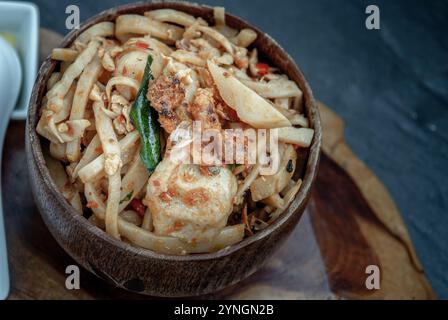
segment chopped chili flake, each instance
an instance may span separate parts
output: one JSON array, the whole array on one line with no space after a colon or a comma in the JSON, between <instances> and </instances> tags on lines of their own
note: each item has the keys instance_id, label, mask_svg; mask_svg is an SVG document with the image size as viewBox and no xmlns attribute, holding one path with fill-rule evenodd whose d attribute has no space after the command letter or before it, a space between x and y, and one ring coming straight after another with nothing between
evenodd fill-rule
<instances>
[{"instance_id":1,"label":"chopped chili flake","mask_svg":"<svg viewBox=\"0 0 448 320\"><path fill-rule=\"evenodd\" d=\"M141 81L143 77L143 72L139 71L136 75L135 78L137 81Z\"/></svg>"},{"instance_id":2,"label":"chopped chili flake","mask_svg":"<svg viewBox=\"0 0 448 320\"><path fill-rule=\"evenodd\" d=\"M94 201L89 201L88 203L87 201L86 207L89 208L98 208L98 203Z\"/></svg>"},{"instance_id":3,"label":"chopped chili flake","mask_svg":"<svg viewBox=\"0 0 448 320\"><path fill-rule=\"evenodd\" d=\"M137 42L136 45L138 48L143 49L147 49L149 48L149 44L142 42Z\"/></svg>"},{"instance_id":4,"label":"chopped chili flake","mask_svg":"<svg viewBox=\"0 0 448 320\"><path fill-rule=\"evenodd\" d=\"M157 180L153 180L153 182L152 182L155 187L159 187L160 185L160 181L156 179Z\"/></svg>"},{"instance_id":5,"label":"chopped chili flake","mask_svg":"<svg viewBox=\"0 0 448 320\"><path fill-rule=\"evenodd\" d=\"M145 213L146 209L146 208L140 199L134 198L130 203L130 204L134 211L136 211L139 215L143 217Z\"/></svg>"},{"instance_id":6,"label":"chopped chili flake","mask_svg":"<svg viewBox=\"0 0 448 320\"><path fill-rule=\"evenodd\" d=\"M132 192L131 195L132 196L134 189L133 191L135 183L136 182L132 181L128 183L125 187L126 190L132 190L129 192Z\"/></svg>"},{"instance_id":7,"label":"chopped chili flake","mask_svg":"<svg viewBox=\"0 0 448 320\"><path fill-rule=\"evenodd\" d=\"M103 152L102 147L100 146L96 148L95 147L95 152L99 154Z\"/></svg>"},{"instance_id":8,"label":"chopped chili flake","mask_svg":"<svg viewBox=\"0 0 448 320\"><path fill-rule=\"evenodd\" d=\"M174 227L178 230L183 227L184 224L180 221L176 221L174 224Z\"/></svg>"},{"instance_id":9,"label":"chopped chili flake","mask_svg":"<svg viewBox=\"0 0 448 320\"><path fill-rule=\"evenodd\" d=\"M184 223L180 221L175 221L173 225L169 228L167 232L170 233L181 230L184 226Z\"/></svg>"},{"instance_id":10,"label":"chopped chili flake","mask_svg":"<svg viewBox=\"0 0 448 320\"><path fill-rule=\"evenodd\" d=\"M168 192L162 192L159 196L160 199L165 202L169 202L173 199L172 198L169 194Z\"/></svg>"},{"instance_id":11,"label":"chopped chili flake","mask_svg":"<svg viewBox=\"0 0 448 320\"><path fill-rule=\"evenodd\" d=\"M168 194L172 197L176 196L177 194L177 192L175 188L173 187L169 187L167 191Z\"/></svg>"},{"instance_id":12,"label":"chopped chili flake","mask_svg":"<svg viewBox=\"0 0 448 320\"><path fill-rule=\"evenodd\" d=\"M269 71L269 65L264 63L256 63L255 68L256 66L259 75L262 76L266 75Z\"/></svg>"},{"instance_id":13,"label":"chopped chili flake","mask_svg":"<svg viewBox=\"0 0 448 320\"><path fill-rule=\"evenodd\" d=\"M126 118L122 115L119 115L117 118L120 123L125 123L126 122Z\"/></svg>"}]
</instances>

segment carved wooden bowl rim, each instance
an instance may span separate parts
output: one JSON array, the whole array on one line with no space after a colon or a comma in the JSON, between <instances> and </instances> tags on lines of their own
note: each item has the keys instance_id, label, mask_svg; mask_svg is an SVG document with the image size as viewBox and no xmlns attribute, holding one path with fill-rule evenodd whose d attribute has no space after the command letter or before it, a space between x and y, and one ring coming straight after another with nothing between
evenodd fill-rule
<instances>
[{"instance_id":1,"label":"carved wooden bowl rim","mask_svg":"<svg viewBox=\"0 0 448 320\"><path fill-rule=\"evenodd\" d=\"M258 35L256 46L260 53L269 58L278 67L292 79L297 82L304 95L304 103L307 116L310 122L310 127L314 128L315 134L309 152L301 188L291 204L277 219L266 228L234 245L228 247L216 252L202 254L176 255L162 254L146 249L135 247L125 242L113 238L97 227L89 223L86 218L79 215L64 198L55 185L46 166L39 137L35 129L38 121L38 110L45 92L46 82L57 64L49 55L41 66L35 83L30 101L29 108L26 133L29 139L31 152L30 158L37 162L37 168L41 178L61 207L69 214L70 218L95 236L133 255L137 255L152 259L175 261L195 261L219 259L243 248L268 236L277 230L293 216L302 213L304 203L309 197L317 172L321 145L322 133L320 118L314 97L310 88L302 73L293 60L280 45L268 35L253 25L233 15L226 13L226 23L238 29L250 28L256 31ZM172 8L211 20L214 14L211 7L192 3L176 2L159 2L145 3L141 2L119 6L102 12L90 18L81 25L79 30L72 30L63 40L59 47L68 47L78 35L94 24L103 21L114 20L117 15L129 13L137 13L141 14L145 11L163 8Z\"/></svg>"}]
</instances>

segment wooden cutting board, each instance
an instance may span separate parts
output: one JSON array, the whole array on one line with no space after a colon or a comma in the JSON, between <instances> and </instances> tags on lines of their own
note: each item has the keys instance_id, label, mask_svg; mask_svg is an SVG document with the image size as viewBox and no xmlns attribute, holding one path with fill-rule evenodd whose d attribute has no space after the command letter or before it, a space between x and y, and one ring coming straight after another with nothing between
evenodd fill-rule
<instances>
[{"instance_id":1,"label":"wooden cutting board","mask_svg":"<svg viewBox=\"0 0 448 320\"><path fill-rule=\"evenodd\" d=\"M220 292L201 298L262 299L434 299L435 295L425 276L400 214L389 193L379 180L345 143L343 134L344 126L343 120L323 104L319 103L324 130L323 151L319 172L308 208L292 235L279 251L269 260L261 270L242 282ZM11 279L10 299L144 299L148 298L113 287L81 268L81 290L67 290L65 286L65 267L75 263L58 245L46 228L34 204L28 182L24 145L24 122L12 122L9 127L5 144L2 175L5 222ZM61 36L51 31L42 29L40 57L44 57L61 41ZM365 268L370 265L379 266L381 282L379 290L367 290L365 283L367 276Z\"/></svg>"}]
</instances>

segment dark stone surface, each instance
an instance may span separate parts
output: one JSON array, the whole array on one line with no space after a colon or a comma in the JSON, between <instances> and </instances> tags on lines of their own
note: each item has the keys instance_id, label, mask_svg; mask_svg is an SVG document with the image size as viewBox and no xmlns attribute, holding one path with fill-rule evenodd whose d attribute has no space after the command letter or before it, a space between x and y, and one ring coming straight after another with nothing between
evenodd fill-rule
<instances>
[{"instance_id":1,"label":"dark stone surface","mask_svg":"<svg viewBox=\"0 0 448 320\"><path fill-rule=\"evenodd\" d=\"M430 281L440 298L448 299L448 209L448 130L448 2L415 0L337 1L332 0L306 1L289 0L277 1L260 0L242 1L217 1L203 0L199 2L214 5L224 5L228 11L249 20L271 35L292 55L307 77L317 97L343 117L346 123L346 140L358 156L367 163L390 190L402 213ZM95 1L65 0L61 1L37 0L41 17L41 25L65 34L65 9L67 5L76 3L81 9L81 21L109 7L128 2L112 0ZM365 27L365 9L368 4L377 4L381 11L381 30L368 31Z\"/></svg>"}]
</instances>

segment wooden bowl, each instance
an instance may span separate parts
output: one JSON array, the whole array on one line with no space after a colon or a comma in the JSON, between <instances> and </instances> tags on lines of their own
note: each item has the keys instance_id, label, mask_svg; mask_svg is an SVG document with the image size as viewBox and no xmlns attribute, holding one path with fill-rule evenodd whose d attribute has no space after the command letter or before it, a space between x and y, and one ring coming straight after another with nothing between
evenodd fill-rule
<instances>
[{"instance_id":1,"label":"wooden bowl","mask_svg":"<svg viewBox=\"0 0 448 320\"><path fill-rule=\"evenodd\" d=\"M249 27L259 33L255 44L263 58L279 68L298 84L304 94L304 108L311 125L316 130L311 146L303 160L303 185L294 200L281 216L267 228L237 244L213 253L178 256L162 254L139 248L113 238L81 217L66 201L56 187L45 164L43 153L43 144L35 129L38 121L39 109L46 90L46 83L57 63L47 57L40 69L31 97L26 129L26 150L32 190L38 208L50 232L67 253L82 266L103 279L128 290L154 296L175 297L201 295L217 291L244 279L260 268L262 264L284 241L298 223L310 196L311 188L316 176L318 166L322 132L318 111L310 88L302 73L288 54L270 37L247 22L227 13L226 20L228 25L238 29ZM122 6L105 11L93 17L84 23L78 31L69 33L63 40L61 47L68 47L79 34L94 24L103 21L114 20L118 15L132 13L141 14L149 10L164 8L173 8L212 21L213 17L212 8L193 4L164 2L166 3L141 3ZM301 250L299 243L296 250Z\"/></svg>"}]
</instances>

